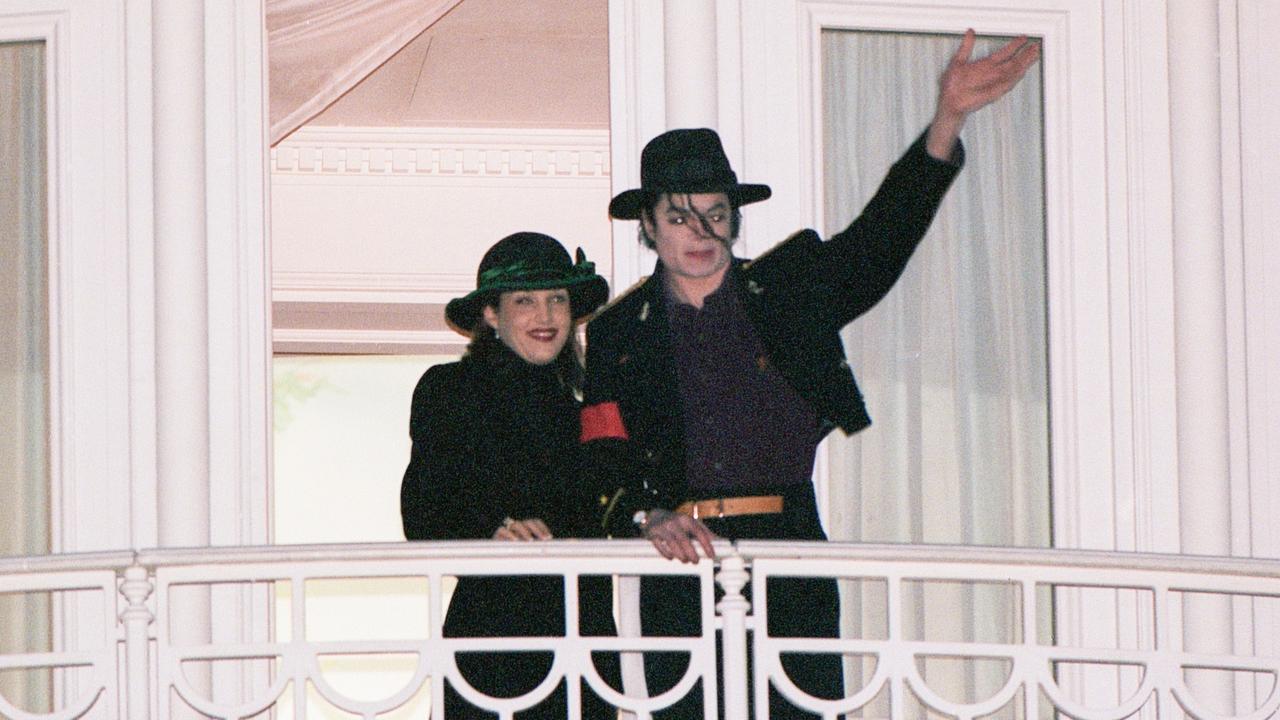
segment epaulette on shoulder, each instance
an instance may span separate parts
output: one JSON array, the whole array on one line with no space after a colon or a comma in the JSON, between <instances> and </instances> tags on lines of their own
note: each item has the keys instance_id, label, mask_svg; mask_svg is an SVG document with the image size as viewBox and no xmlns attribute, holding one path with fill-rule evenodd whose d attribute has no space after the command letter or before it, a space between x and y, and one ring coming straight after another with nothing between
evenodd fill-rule
<instances>
[{"instance_id":1,"label":"epaulette on shoulder","mask_svg":"<svg viewBox=\"0 0 1280 720\"><path fill-rule=\"evenodd\" d=\"M798 231L772 246L756 257L743 263L741 269L745 271L757 264L770 260L775 257L780 257L784 258L801 251L810 252L823 241L816 231L807 228Z\"/></svg>"},{"instance_id":2,"label":"epaulette on shoulder","mask_svg":"<svg viewBox=\"0 0 1280 720\"><path fill-rule=\"evenodd\" d=\"M646 275L642 277L625 290L606 303L602 305L589 315L585 317L584 321L589 322L613 309L621 304L640 289L650 277Z\"/></svg>"}]
</instances>

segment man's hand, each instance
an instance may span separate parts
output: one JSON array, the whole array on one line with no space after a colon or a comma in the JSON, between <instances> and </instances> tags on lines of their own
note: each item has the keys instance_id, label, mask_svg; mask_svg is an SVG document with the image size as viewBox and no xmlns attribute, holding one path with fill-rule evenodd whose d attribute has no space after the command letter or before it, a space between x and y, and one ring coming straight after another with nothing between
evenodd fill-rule
<instances>
[{"instance_id":1,"label":"man's hand","mask_svg":"<svg viewBox=\"0 0 1280 720\"><path fill-rule=\"evenodd\" d=\"M493 533L492 537L497 540L518 541L549 540L554 537L542 519L534 518L523 520L515 520L511 518L506 518L501 526Z\"/></svg>"},{"instance_id":2,"label":"man's hand","mask_svg":"<svg viewBox=\"0 0 1280 720\"><path fill-rule=\"evenodd\" d=\"M648 518L644 528L644 534L653 544L663 557L687 563L697 563L699 558L695 543L700 544L707 557L715 558L712 542L717 538L701 521L690 516L661 509L655 509L648 512Z\"/></svg>"},{"instance_id":3,"label":"man's hand","mask_svg":"<svg viewBox=\"0 0 1280 720\"><path fill-rule=\"evenodd\" d=\"M960 46L940 78L940 89L937 109L926 140L928 153L937 159L946 160L950 158L961 128L968 115L1003 96L1016 85L1028 69L1040 57L1039 43L1030 41L1024 36L1016 38L986 57L970 61L976 38L974 30L969 29L965 34Z\"/></svg>"}]
</instances>

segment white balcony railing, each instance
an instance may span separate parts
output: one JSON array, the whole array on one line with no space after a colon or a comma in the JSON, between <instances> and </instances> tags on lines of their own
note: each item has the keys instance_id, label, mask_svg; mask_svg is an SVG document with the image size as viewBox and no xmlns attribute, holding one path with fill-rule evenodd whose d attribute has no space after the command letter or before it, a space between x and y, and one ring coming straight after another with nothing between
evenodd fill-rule
<instances>
[{"instance_id":1,"label":"white balcony railing","mask_svg":"<svg viewBox=\"0 0 1280 720\"><path fill-rule=\"evenodd\" d=\"M0 560L0 594L48 596L59 629L55 652L0 654L0 672L48 672L57 701L51 712L33 713L0 698L0 715L21 719L119 718L157 720L198 715L239 720L270 712L318 718L321 704L366 718L388 716L422 698L440 708L445 678L469 698L508 719L568 679L571 715L577 714L579 677L610 703L642 719L693 689L703 695L707 717L717 718L716 651L723 653L723 712L727 718L766 717L767 685L825 718L844 716L1048 717L1055 711L1077 718L1275 716L1280 706L1280 658L1273 626L1280 615L1280 562L1192 557L944 547L755 542L721 543L717 561L690 566L662 560L643 542L559 541L548 543L432 543L165 550ZM449 577L505 574L564 575L569 598L582 575L621 575L621 637L441 638ZM319 589L332 580L408 578L421 589L423 617L403 619L422 628L393 637L318 638L308 617ZM846 631L840 639L775 638L759 631L767 614L764 579L785 576L832 577L842 584ZM704 634L688 638L633 637L629 577L682 573L700 581ZM548 680L523 698L487 698L466 686L454 662L455 653L478 650L542 650L556 654ZM780 659L787 652L834 653L846 657L846 698L824 701L805 695L786 679ZM384 656L412 659L399 688L373 699L333 683L325 659ZM638 688L640 652L687 652L690 672L675 688L651 698ZM591 652L623 652L623 688L613 688L595 671ZM985 664L986 670L947 670L945 664ZM985 627L1004 627L1006 636L992 640ZM576 608L569 605L566 627L576 629Z\"/></svg>"}]
</instances>

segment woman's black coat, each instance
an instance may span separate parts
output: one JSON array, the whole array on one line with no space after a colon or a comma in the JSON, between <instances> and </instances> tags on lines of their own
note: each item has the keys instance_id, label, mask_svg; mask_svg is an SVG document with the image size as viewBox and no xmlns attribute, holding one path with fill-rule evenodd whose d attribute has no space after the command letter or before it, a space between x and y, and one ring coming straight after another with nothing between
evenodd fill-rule
<instances>
[{"instance_id":1,"label":"woman's black coat","mask_svg":"<svg viewBox=\"0 0 1280 720\"><path fill-rule=\"evenodd\" d=\"M407 540L490 539L506 518L544 520L555 538L598 537L602 534L594 517L593 498L579 478L579 403L559 379L554 366L529 365L497 341L457 362L434 366L423 375L414 391L410 425L412 453L401 487L402 520ZM559 576L461 577L453 595L443 628L447 637L564 635L563 583ZM529 690L545 676L551 661L548 653L487 653L461 656L458 667L477 689L496 696L512 696ZM583 635L613 634L609 578L582 578L580 597ZM565 717L563 690L518 718ZM449 718L484 716L451 691L445 698ZM613 711L599 706L584 688L583 699L584 718L596 712L612 718Z\"/></svg>"}]
</instances>

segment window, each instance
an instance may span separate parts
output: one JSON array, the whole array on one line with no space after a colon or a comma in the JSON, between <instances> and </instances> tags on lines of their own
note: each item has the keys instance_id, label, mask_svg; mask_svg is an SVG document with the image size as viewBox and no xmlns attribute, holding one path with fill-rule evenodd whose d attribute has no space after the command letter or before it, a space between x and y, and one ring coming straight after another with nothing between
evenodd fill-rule
<instances>
[{"instance_id":1,"label":"window","mask_svg":"<svg viewBox=\"0 0 1280 720\"><path fill-rule=\"evenodd\" d=\"M0 344L0 498L0 555L41 555L50 552L48 407L49 363L47 256L45 97L45 44L40 41L0 43L0 337L5 338ZM0 652L37 652L50 650L49 605L46 595L0 595ZM50 688L48 671L0 674L0 694L26 711L49 712Z\"/></svg>"},{"instance_id":2,"label":"window","mask_svg":"<svg viewBox=\"0 0 1280 720\"><path fill-rule=\"evenodd\" d=\"M963 136L972 146L964 168L900 281L883 301L845 330L844 342L875 422L867 431L831 443L831 536L849 540L1018 546L1050 545L1048 371L1042 146L1014 143L1011 139L1041 136L1040 84L1036 67L1011 94L970 117ZM937 77L959 45L957 36L838 30L822 31L825 235L845 228L874 193L889 166L927 125L936 105ZM991 52L1008 39L980 39L974 57Z\"/></svg>"}]
</instances>

